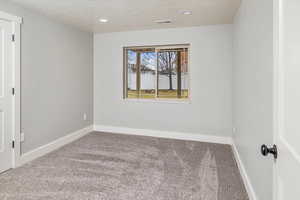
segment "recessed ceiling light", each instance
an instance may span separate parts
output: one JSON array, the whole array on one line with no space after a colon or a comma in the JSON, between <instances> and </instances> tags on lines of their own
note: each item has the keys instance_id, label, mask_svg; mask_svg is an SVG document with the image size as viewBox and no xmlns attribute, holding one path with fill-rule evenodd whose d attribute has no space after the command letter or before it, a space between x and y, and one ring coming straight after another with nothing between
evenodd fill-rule
<instances>
[{"instance_id":1,"label":"recessed ceiling light","mask_svg":"<svg viewBox=\"0 0 300 200\"><path fill-rule=\"evenodd\" d=\"M107 23L108 21L108 19L101 18L100 20L99 18L99 22L103 23Z\"/></svg>"},{"instance_id":2,"label":"recessed ceiling light","mask_svg":"<svg viewBox=\"0 0 300 200\"><path fill-rule=\"evenodd\" d=\"M192 11L188 10L183 10L179 12L182 14L185 15L192 15Z\"/></svg>"}]
</instances>

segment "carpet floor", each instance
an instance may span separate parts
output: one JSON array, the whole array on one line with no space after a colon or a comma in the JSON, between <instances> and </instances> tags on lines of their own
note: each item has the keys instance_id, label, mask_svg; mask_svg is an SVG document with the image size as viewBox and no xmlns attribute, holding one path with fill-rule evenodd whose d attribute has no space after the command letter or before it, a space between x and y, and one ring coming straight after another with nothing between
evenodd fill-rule
<instances>
[{"instance_id":1,"label":"carpet floor","mask_svg":"<svg viewBox=\"0 0 300 200\"><path fill-rule=\"evenodd\" d=\"M148 137L100 133L93 132L76 141L19 168L8 171L0 175L0 200L46 200L50 199L61 200L249 200L230 146L226 145L177 140Z\"/></svg>"}]
</instances>

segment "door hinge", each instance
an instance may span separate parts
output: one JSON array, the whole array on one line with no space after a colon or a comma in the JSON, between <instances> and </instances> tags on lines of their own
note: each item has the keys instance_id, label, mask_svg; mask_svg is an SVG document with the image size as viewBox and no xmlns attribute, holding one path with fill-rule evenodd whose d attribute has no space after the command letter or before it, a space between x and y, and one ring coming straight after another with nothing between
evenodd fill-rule
<instances>
[{"instance_id":1,"label":"door hinge","mask_svg":"<svg viewBox=\"0 0 300 200\"><path fill-rule=\"evenodd\" d=\"M15 88L12 88L12 95L15 95Z\"/></svg>"},{"instance_id":2,"label":"door hinge","mask_svg":"<svg viewBox=\"0 0 300 200\"><path fill-rule=\"evenodd\" d=\"M13 139L12 144L12 148L15 148L15 141Z\"/></svg>"},{"instance_id":3,"label":"door hinge","mask_svg":"<svg viewBox=\"0 0 300 200\"><path fill-rule=\"evenodd\" d=\"M15 42L15 34L12 34L12 42Z\"/></svg>"}]
</instances>

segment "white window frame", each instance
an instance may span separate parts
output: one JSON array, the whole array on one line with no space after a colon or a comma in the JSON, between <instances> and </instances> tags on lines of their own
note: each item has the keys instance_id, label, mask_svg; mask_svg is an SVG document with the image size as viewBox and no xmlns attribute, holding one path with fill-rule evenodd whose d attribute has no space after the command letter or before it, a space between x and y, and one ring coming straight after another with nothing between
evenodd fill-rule
<instances>
[{"instance_id":1,"label":"white window frame","mask_svg":"<svg viewBox=\"0 0 300 200\"><path fill-rule=\"evenodd\" d=\"M156 45L134 46L129 46L123 47L123 99L124 101L133 102L151 102L155 103L159 102L166 103L185 103L190 104L191 102L191 62L190 55L191 45L189 44L171 44L169 45ZM188 98L158 98L157 96L158 92L157 87L157 81L155 81L155 97L150 99L140 98L127 98L128 74L127 58L127 54L126 53L128 49L138 49L153 48L157 52L160 50L178 48L184 48L188 49L188 67L187 65L188 71ZM158 60L156 57L156 74L155 74L157 77L157 70Z\"/></svg>"}]
</instances>

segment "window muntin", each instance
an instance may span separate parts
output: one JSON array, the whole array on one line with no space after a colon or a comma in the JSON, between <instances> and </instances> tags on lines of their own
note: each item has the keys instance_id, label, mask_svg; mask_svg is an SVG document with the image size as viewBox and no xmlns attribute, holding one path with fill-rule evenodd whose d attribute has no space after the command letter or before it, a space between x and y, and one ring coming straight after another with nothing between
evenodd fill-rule
<instances>
[{"instance_id":1,"label":"window muntin","mask_svg":"<svg viewBox=\"0 0 300 200\"><path fill-rule=\"evenodd\" d=\"M124 98L131 99L189 99L189 70L188 72L189 45L178 45L174 46L160 46L138 47L124 47Z\"/></svg>"}]
</instances>

